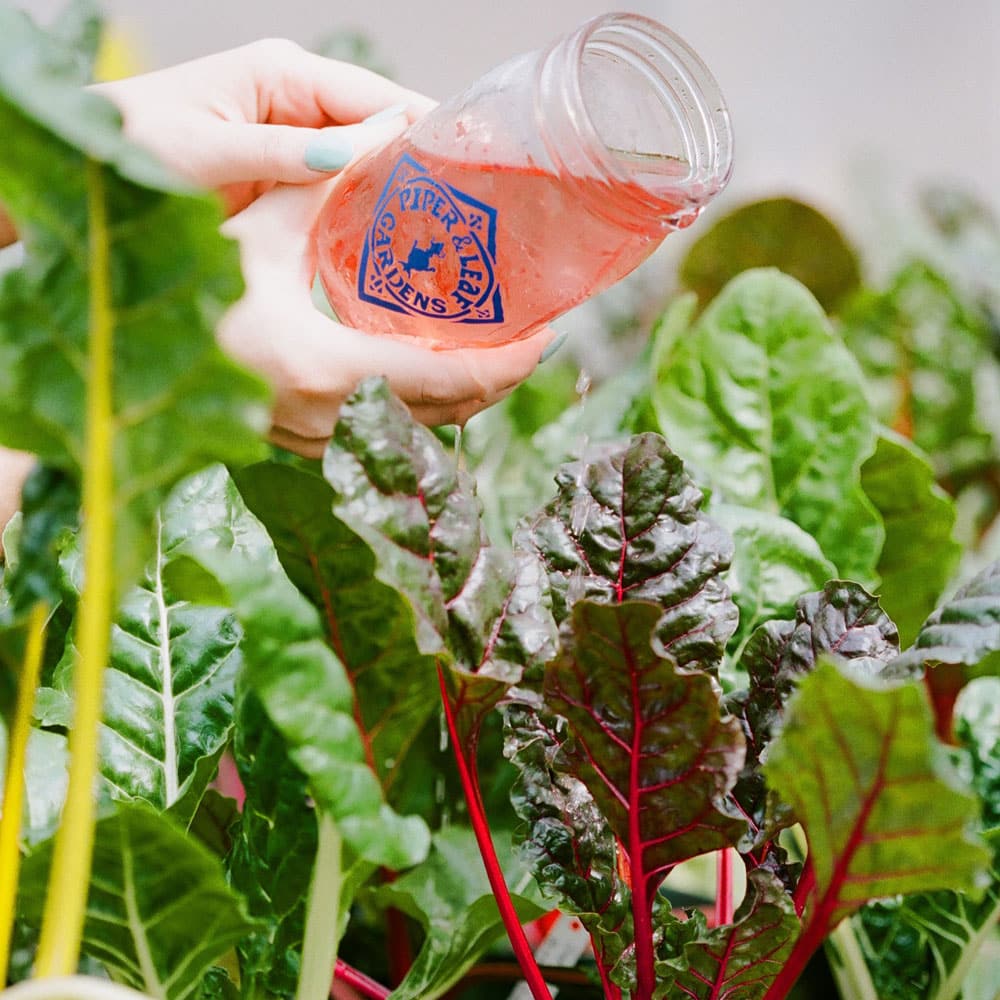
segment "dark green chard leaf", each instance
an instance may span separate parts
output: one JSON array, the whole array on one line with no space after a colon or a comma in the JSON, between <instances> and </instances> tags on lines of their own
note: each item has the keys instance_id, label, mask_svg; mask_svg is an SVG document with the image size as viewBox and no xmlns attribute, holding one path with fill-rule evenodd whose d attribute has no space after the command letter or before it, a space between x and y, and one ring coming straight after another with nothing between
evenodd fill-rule
<instances>
[{"instance_id":1,"label":"dark green chard leaf","mask_svg":"<svg viewBox=\"0 0 1000 1000\"><path fill-rule=\"evenodd\" d=\"M872 581L884 534L880 520L860 486L860 467L875 445L875 429L861 371L845 345L834 335L822 309L808 291L791 278L769 269L744 273L729 284L682 337L666 332L667 344L657 350L658 368L652 397L661 428L673 448L684 457L698 481L719 494L718 498L789 518L814 537L842 576L864 582Z\"/></svg>"},{"instance_id":2,"label":"dark green chard leaf","mask_svg":"<svg viewBox=\"0 0 1000 1000\"><path fill-rule=\"evenodd\" d=\"M422 923L426 936L410 972L392 993L393 1000L434 1000L446 993L503 934L504 930L495 899L479 859L476 843L470 830L459 827L448 827L435 834L431 852L425 864L372 892L372 899L381 905L395 908ZM498 852L502 858L505 880L513 889L513 898L520 920L527 921L542 915L543 910L524 864L512 850L507 839L497 834Z\"/></svg>"},{"instance_id":3,"label":"dark green chard leaf","mask_svg":"<svg viewBox=\"0 0 1000 1000\"><path fill-rule=\"evenodd\" d=\"M347 671L354 690L354 713L363 737L366 761L381 782L388 800L396 805L419 800L420 773L408 768L408 756L440 703L437 674L433 658L420 654L413 640L413 612L398 592L376 579L371 548L331 513L335 495L325 480L286 465L271 463L252 466L237 475L237 484L249 508L259 517L273 539L281 563L293 583L320 609L326 639ZM427 767L424 755L418 753L415 768ZM437 742L436 726L431 738Z\"/></svg>"},{"instance_id":4,"label":"dark green chard leaf","mask_svg":"<svg viewBox=\"0 0 1000 1000\"><path fill-rule=\"evenodd\" d=\"M744 271L765 267L777 268L805 285L828 312L834 309L860 284L860 270L856 253L833 223L810 205L787 197L754 202L737 209L718 221L694 243L681 265L680 277L683 284L697 293L701 302L706 303L716 296L729 281Z\"/></svg>"},{"instance_id":5,"label":"dark green chard leaf","mask_svg":"<svg viewBox=\"0 0 1000 1000\"><path fill-rule=\"evenodd\" d=\"M694 911L685 923L671 916L664 927L657 960L658 987L654 997L665 1000L719 1000L761 1000L787 958L799 929L793 904L781 882L769 872L759 868L748 873L747 894L732 924L708 930L702 913Z\"/></svg>"},{"instance_id":6,"label":"dark green chard leaf","mask_svg":"<svg viewBox=\"0 0 1000 1000\"><path fill-rule=\"evenodd\" d=\"M508 555L490 544L480 523L481 508L471 479L460 471L431 433L413 421L405 407L392 397L383 379L367 380L345 405L324 461L324 473L336 493L335 513L367 542L377 558L378 577L407 596L417 618L417 639L420 650L431 655L447 652L454 661L470 669L513 681L525 659L536 659L552 649L551 622L544 601L528 599L542 595L520 593L511 601L515 587L537 587L529 568L516 567Z\"/></svg>"},{"instance_id":7,"label":"dark green chard leaf","mask_svg":"<svg viewBox=\"0 0 1000 1000\"><path fill-rule=\"evenodd\" d=\"M879 601L899 628L904 645L913 640L922 622L935 607L958 562L961 548L952 536L956 516L954 502L936 485L932 468L921 452L907 440L891 432L882 431L875 452L862 467L862 486L882 517L886 530L886 540L877 567L881 582L879 589Z\"/></svg>"},{"instance_id":8,"label":"dark green chard leaf","mask_svg":"<svg viewBox=\"0 0 1000 1000\"><path fill-rule=\"evenodd\" d=\"M243 629L242 651L245 663L241 682L259 698L287 746L290 759L307 775L311 794L336 822L346 844L372 862L400 869L420 860L429 845L429 834L422 819L397 815L384 802L378 781L365 762L363 744L353 717L353 694L343 667L326 644L317 612L289 581L262 526L248 510L225 470L217 467L189 480L179 491L175 501L184 505L192 522L210 526L209 530L190 536L178 546L169 577L177 594L232 605Z\"/></svg>"},{"instance_id":9,"label":"dark green chard leaf","mask_svg":"<svg viewBox=\"0 0 1000 1000\"><path fill-rule=\"evenodd\" d=\"M667 653L683 666L689 663L703 668L715 667L736 625L737 613L722 577L734 550L730 538L700 511L702 495L684 471L683 464L658 434L639 434L623 446L598 449L583 460L563 466L557 474L558 498L523 525L514 541L517 550L536 553L548 572L556 621L564 621L576 601L585 598L611 603L627 600L653 601L662 609L657 635Z\"/></svg>"},{"instance_id":10,"label":"dark green chard leaf","mask_svg":"<svg viewBox=\"0 0 1000 1000\"><path fill-rule=\"evenodd\" d=\"M590 933L599 972L604 980L619 961L632 939L631 890L621 876L614 833L583 782L555 766L566 727L555 716L521 704L512 704L505 712L505 753L518 768L518 779L511 794L517 813L528 825L522 849L531 863L534 876L543 891L557 899L562 910L575 913Z\"/></svg>"},{"instance_id":11,"label":"dark green chard leaf","mask_svg":"<svg viewBox=\"0 0 1000 1000\"><path fill-rule=\"evenodd\" d=\"M239 896L226 885L220 861L166 818L143 805L118 804L113 814L101 819L96 826L94 861L84 931L84 950L104 963L126 982L152 996L180 1000L197 989L203 973L253 927ZM52 845L47 841L26 860L22 875L20 906L27 919L36 925L40 918Z\"/></svg>"},{"instance_id":12,"label":"dark green chard leaf","mask_svg":"<svg viewBox=\"0 0 1000 1000\"><path fill-rule=\"evenodd\" d=\"M771 843L776 832L790 820L786 810L768 798L768 787L759 767L768 745L783 716L784 706L802 678L814 669L820 655L833 653L871 674L878 674L898 653L898 638L895 627L874 597L857 584L835 580L818 592L806 595L797 602L794 620L767 623L755 632L744 651L743 664L749 675L749 688L727 699L727 708L741 721L747 744L747 761L732 796L752 827L750 843L743 845L754 863L762 863L768 854L776 849Z\"/></svg>"},{"instance_id":13,"label":"dark green chard leaf","mask_svg":"<svg viewBox=\"0 0 1000 1000\"><path fill-rule=\"evenodd\" d=\"M956 481L996 459L996 445L981 416L977 371L996 364L990 353L987 332L981 320L969 310L944 278L923 263L912 263L899 272L886 292L861 295L843 317L842 334L868 376L869 393L879 419L920 446L931 458L938 476L950 476Z\"/></svg>"},{"instance_id":14,"label":"dark green chard leaf","mask_svg":"<svg viewBox=\"0 0 1000 1000\"><path fill-rule=\"evenodd\" d=\"M652 904L660 884L675 864L692 857L736 843L746 833L746 821L725 801L743 765L745 747L738 721L722 715L717 687L710 676L688 666L682 671L657 639L662 609L653 603L630 600L614 606L581 599L562 628L562 654L545 669L546 707L568 720L568 738L562 743L555 767L581 779L611 827L631 877L637 992L646 997L653 981Z\"/></svg>"},{"instance_id":15,"label":"dark green chard leaf","mask_svg":"<svg viewBox=\"0 0 1000 1000\"><path fill-rule=\"evenodd\" d=\"M317 848L317 824L315 810L308 805L308 780L290 759L284 741L266 715L258 699L250 692L240 698L234 754L246 795L241 819L233 832L233 848L226 862L231 884L245 896L250 914L260 922L238 945L243 996L293 997L297 983L305 919L306 900Z\"/></svg>"},{"instance_id":16,"label":"dark green chard leaf","mask_svg":"<svg viewBox=\"0 0 1000 1000\"><path fill-rule=\"evenodd\" d=\"M86 363L89 322L88 277L95 266L87 248L91 222L109 242L107 272L98 276L107 284L113 337L111 404L113 424L115 520L114 565L120 583L136 577L152 551L155 511L175 482L214 459L243 463L261 454L260 432L267 426L265 385L224 357L212 334L220 315L242 292L237 247L217 232L222 213L213 198L190 192L120 134L118 113L101 96L80 88L78 56L50 42L20 10L0 10L0 132L5 138L0 170L0 199L18 224L27 249L26 264L4 276L0 298L0 441L30 451L79 478L84 451ZM107 223L89 213L99 205Z\"/></svg>"},{"instance_id":17,"label":"dark green chard leaf","mask_svg":"<svg viewBox=\"0 0 1000 1000\"><path fill-rule=\"evenodd\" d=\"M767 781L788 805L804 829L810 847L807 868L796 890L796 903L804 908L803 931L767 998L784 997L826 935L844 918L873 898L944 888L970 890L983 886L991 863L990 851L973 832L980 806L934 739L931 712L923 686L913 681L894 686L868 679L848 665L822 661L798 686L787 707L782 730L771 744L764 770Z\"/></svg>"},{"instance_id":18,"label":"dark green chard leaf","mask_svg":"<svg viewBox=\"0 0 1000 1000\"><path fill-rule=\"evenodd\" d=\"M981 676L1000 676L1000 561L989 565L930 615L920 630L913 645L896 660L893 666L899 672L926 670L926 681L933 700L939 737L947 741L952 740L952 714L956 698L964 685L971 679Z\"/></svg>"}]
</instances>

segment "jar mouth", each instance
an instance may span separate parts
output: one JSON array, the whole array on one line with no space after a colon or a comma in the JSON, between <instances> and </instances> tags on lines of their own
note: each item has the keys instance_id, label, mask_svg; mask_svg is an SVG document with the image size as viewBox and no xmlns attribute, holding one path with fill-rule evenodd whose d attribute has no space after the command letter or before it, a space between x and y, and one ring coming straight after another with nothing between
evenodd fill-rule
<instances>
[{"instance_id":1,"label":"jar mouth","mask_svg":"<svg viewBox=\"0 0 1000 1000\"><path fill-rule=\"evenodd\" d=\"M568 39L569 78L566 84L575 126L595 169L610 180L629 187L637 200L675 226L688 225L707 202L725 187L731 175L733 163L732 125L719 85L699 56L676 34L652 19L629 13L609 13L590 20Z\"/></svg>"}]
</instances>

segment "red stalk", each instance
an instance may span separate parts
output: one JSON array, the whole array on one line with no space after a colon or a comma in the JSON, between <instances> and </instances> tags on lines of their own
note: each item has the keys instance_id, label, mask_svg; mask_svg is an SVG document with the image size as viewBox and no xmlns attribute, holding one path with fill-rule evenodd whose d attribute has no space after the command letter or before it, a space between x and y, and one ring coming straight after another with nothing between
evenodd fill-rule
<instances>
[{"instance_id":1,"label":"red stalk","mask_svg":"<svg viewBox=\"0 0 1000 1000\"><path fill-rule=\"evenodd\" d=\"M387 1000L391 993L388 989L358 970L352 967L338 958L335 965L334 978L351 986L367 1000Z\"/></svg>"},{"instance_id":2,"label":"red stalk","mask_svg":"<svg viewBox=\"0 0 1000 1000\"><path fill-rule=\"evenodd\" d=\"M475 766L476 740L471 740L469 746L463 746L458 731L453 708L449 696L443 670L439 665L438 669L444 714L460 778L466 797L470 819L491 888L493 892L513 950L534 1000L553 1000L528 943L506 884L490 833Z\"/></svg>"},{"instance_id":3,"label":"red stalk","mask_svg":"<svg viewBox=\"0 0 1000 1000\"><path fill-rule=\"evenodd\" d=\"M734 916L733 883L733 852L727 848L717 852L717 884L715 905L712 926L717 927L732 924Z\"/></svg>"},{"instance_id":4,"label":"red stalk","mask_svg":"<svg viewBox=\"0 0 1000 1000\"><path fill-rule=\"evenodd\" d=\"M386 910L386 926L389 949L389 955L390 975L393 986L398 986L405 977L413 963L412 950L405 915L398 909L391 907Z\"/></svg>"},{"instance_id":5,"label":"red stalk","mask_svg":"<svg viewBox=\"0 0 1000 1000\"><path fill-rule=\"evenodd\" d=\"M807 905L809 896L815 886L815 873L812 863L812 858L808 857L793 893L793 900L797 917L801 918Z\"/></svg>"}]
</instances>

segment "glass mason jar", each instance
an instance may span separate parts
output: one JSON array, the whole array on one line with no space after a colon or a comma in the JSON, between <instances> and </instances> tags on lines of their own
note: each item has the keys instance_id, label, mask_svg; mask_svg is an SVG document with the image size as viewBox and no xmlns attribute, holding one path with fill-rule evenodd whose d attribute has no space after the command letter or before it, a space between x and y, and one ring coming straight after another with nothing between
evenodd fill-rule
<instances>
[{"instance_id":1,"label":"glass mason jar","mask_svg":"<svg viewBox=\"0 0 1000 1000\"><path fill-rule=\"evenodd\" d=\"M630 14L604 14L543 49L515 57L484 76L464 92L443 103L394 140L348 167L337 181L316 226L318 270L330 304L344 323L376 333L415 336L434 346L498 345L524 336L635 269L675 229L686 227L728 181L733 157L729 116L715 79L688 45L656 21Z\"/></svg>"}]
</instances>

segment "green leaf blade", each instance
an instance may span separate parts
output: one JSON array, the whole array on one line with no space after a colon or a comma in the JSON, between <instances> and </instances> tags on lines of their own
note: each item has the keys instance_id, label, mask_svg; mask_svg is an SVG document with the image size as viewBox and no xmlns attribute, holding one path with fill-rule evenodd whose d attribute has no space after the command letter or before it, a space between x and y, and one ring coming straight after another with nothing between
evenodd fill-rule
<instances>
[{"instance_id":1,"label":"green leaf blade","mask_svg":"<svg viewBox=\"0 0 1000 1000\"><path fill-rule=\"evenodd\" d=\"M869 899L937 888L975 888L981 885L990 864L989 852L970 832L978 816L978 805L936 747L926 695L917 683L879 689L851 679L834 664L827 661L802 680L788 707L782 732L772 744L764 770L768 781L787 801L806 830L816 883L809 919L827 931Z\"/></svg>"},{"instance_id":2,"label":"green leaf blade","mask_svg":"<svg viewBox=\"0 0 1000 1000\"><path fill-rule=\"evenodd\" d=\"M886 539L877 567L881 582L879 589L880 601L899 629L904 644L912 641L921 625L935 607L957 564L961 548L952 535L956 516L954 502L936 485L931 465L911 443L896 435L884 432L880 435L875 453L862 466L862 486L880 513L886 528Z\"/></svg>"},{"instance_id":3,"label":"green leaf blade","mask_svg":"<svg viewBox=\"0 0 1000 1000\"><path fill-rule=\"evenodd\" d=\"M97 824L93 870L84 931L84 951L112 967L131 985L163 1000L182 1000L197 988L203 973L254 926L244 911L242 900L226 884L219 861L201 846L185 837L171 822L144 806L123 804ZM21 906L33 921L39 918L52 845L46 843L26 860L22 882Z\"/></svg>"},{"instance_id":4,"label":"green leaf blade","mask_svg":"<svg viewBox=\"0 0 1000 1000\"><path fill-rule=\"evenodd\" d=\"M848 350L833 334L823 310L808 291L791 278L769 269L743 273L725 288L683 337L675 335L659 354L659 365L652 399L662 431L703 482L723 499L789 518L814 537L843 576L864 582L872 579L883 540L882 524L860 487L860 466L875 447L874 424L860 369Z\"/></svg>"}]
</instances>

